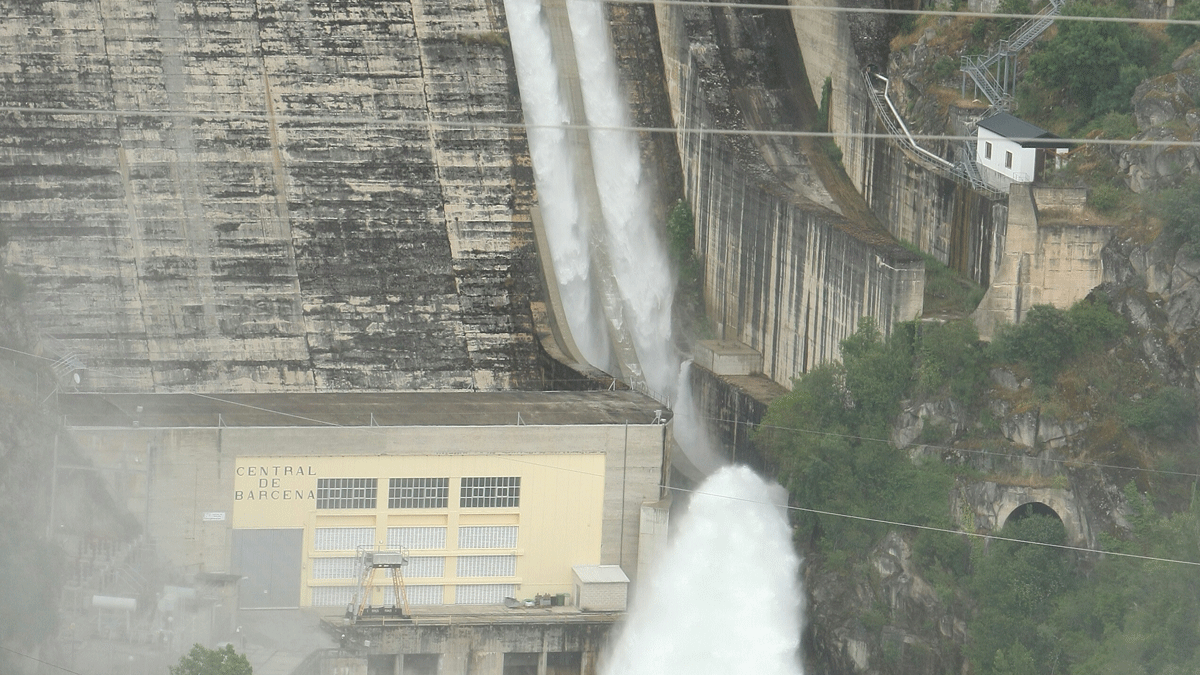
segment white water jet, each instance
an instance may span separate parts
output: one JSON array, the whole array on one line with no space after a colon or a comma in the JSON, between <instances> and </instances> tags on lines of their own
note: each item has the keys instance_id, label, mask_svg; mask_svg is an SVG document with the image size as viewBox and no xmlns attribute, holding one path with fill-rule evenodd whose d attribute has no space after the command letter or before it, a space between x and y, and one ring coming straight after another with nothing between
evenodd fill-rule
<instances>
[{"instance_id":1,"label":"white water jet","mask_svg":"<svg viewBox=\"0 0 1200 675\"><path fill-rule=\"evenodd\" d=\"M652 219L652 196L641 167L639 138L632 131L629 111L622 93L609 33L605 5L593 0L566 0L587 120L591 150L611 268L621 295L624 313L623 326L631 336L646 385L653 391L674 398L677 372L681 361L672 344L672 308L675 282L664 243Z\"/></svg>"},{"instance_id":2,"label":"white water jet","mask_svg":"<svg viewBox=\"0 0 1200 675\"><path fill-rule=\"evenodd\" d=\"M779 485L766 482L745 467L722 467L696 489L668 547L649 575L640 579L634 604L601 671L605 675L802 675L799 653L802 602L798 579L799 560L793 549L785 511L786 493Z\"/></svg>"},{"instance_id":3,"label":"white water jet","mask_svg":"<svg viewBox=\"0 0 1200 675\"><path fill-rule=\"evenodd\" d=\"M512 48L525 119L531 126L527 132L543 225L568 326L583 357L596 367L611 371L612 346L604 322L603 312L591 279L589 244L589 227L576 183L576 172L567 130L560 127L571 122L570 112L560 88L550 35L539 0L505 0L505 9L512 38Z\"/></svg>"},{"instance_id":4,"label":"white water jet","mask_svg":"<svg viewBox=\"0 0 1200 675\"><path fill-rule=\"evenodd\" d=\"M690 375L692 360L687 360L679 368L678 380L674 388L677 397L672 403L672 409L674 413L673 432L675 440L684 451L686 458L696 470L689 478L696 480L712 473L727 463L712 445L707 425L701 417L699 407L695 401L690 383Z\"/></svg>"}]
</instances>

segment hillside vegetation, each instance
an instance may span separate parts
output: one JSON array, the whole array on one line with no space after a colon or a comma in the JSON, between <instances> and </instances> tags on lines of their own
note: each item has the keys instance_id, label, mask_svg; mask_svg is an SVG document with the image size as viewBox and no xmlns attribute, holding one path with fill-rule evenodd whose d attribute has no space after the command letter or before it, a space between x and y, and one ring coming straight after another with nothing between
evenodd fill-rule
<instances>
[{"instance_id":1,"label":"hillside vegetation","mask_svg":"<svg viewBox=\"0 0 1200 675\"><path fill-rule=\"evenodd\" d=\"M953 518L948 504L955 486L979 481L1083 489L1090 480L1113 485L1121 503L1100 536L1102 550L1200 562L1200 502L1195 501L1195 397L1140 364L1132 329L1097 296L1066 311L1038 305L1021 325L1007 327L990 346L980 342L970 320L898 325L887 338L868 320L843 345L843 363L824 365L796 379L793 392L774 402L755 440L791 496L797 542L810 564L806 578L818 598L842 595L858 605L839 628L869 643L884 659L871 667L883 673L935 672L1001 675L1167 674L1200 672L1200 567L1110 556L1099 557L1059 548L977 538L925 529L896 528L873 519L973 533L970 519ZM1000 433L1000 414L1033 409L1058 419L1086 419L1089 427L1061 450L1018 448ZM896 534L911 551L912 572L931 588L932 612L909 609L881 586L881 555L896 548ZM999 535L1013 539L1062 545L1065 529L1057 518L1031 513L1013 520ZM911 447L896 449L897 419L923 402L952 412L949 422L926 424ZM1024 473L1012 470L1029 453L1062 459L1052 473ZM1014 391L996 384L1008 376L1022 383ZM965 635L945 627L962 623Z\"/></svg>"},{"instance_id":2,"label":"hillside vegetation","mask_svg":"<svg viewBox=\"0 0 1200 675\"><path fill-rule=\"evenodd\" d=\"M1157 232L1154 218L1160 207L1155 193L1184 186L1200 172L1200 151L1193 145L1160 145L1171 142L1192 143L1200 139L1200 44L1200 28L1193 26L1074 20L1067 17L1119 18L1162 17L1166 9L1157 5L1116 0L1076 0L1063 7L1063 17L1018 56L1014 114L1066 138L1090 138L1133 143L1080 144L1068 153L1066 162L1046 177L1054 185L1090 187L1090 204L1104 215L1117 218L1130 233L1152 236ZM964 80L958 64L962 56L987 53L1022 24L1017 19L926 17L909 22L892 42L893 51L889 70L914 88L902 93L910 125L929 133L956 133L952 120L980 115L988 103L969 81ZM1002 0L997 12L1025 14L1042 10L1046 1ZM1200 16L1200 0L1183 0L1174 7L1172 18L1194 20ZM1159 145L1140 144L1136 141L1153 141Z\"/></svg>"}]
</instances>

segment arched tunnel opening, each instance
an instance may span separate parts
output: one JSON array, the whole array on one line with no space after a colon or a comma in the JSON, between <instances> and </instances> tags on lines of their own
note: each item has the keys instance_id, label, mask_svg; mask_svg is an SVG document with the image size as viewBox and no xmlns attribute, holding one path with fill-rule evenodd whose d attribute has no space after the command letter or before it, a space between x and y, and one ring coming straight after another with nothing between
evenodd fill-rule
<instances>
[{"instance_id":1,"label":"arched tunnel opening","mask_svg":"<svg viewBox=\"0 0 1200 675\"><path fill-rule=\"evenodd\" d=\"M1001 532L1005 534L1016 534L1015 538L1020 539L1029 538L1046 543L1066 543L1067 537L1066 527L1060 515L1051 507L1041 502L1029 502L1018 507L1011 512L1002 525Z\"/></svg>"}]
</instances>

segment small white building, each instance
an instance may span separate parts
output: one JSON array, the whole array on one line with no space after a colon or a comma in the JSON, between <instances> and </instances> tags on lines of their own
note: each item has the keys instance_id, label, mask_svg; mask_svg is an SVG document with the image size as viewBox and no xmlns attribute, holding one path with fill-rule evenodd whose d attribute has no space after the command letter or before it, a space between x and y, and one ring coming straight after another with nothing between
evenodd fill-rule
<instances>
[{"instance_id":1,"label":"small white building","mask_svg":"<svg viewBox=\"0 0 1200 675\"><path fill-rule=\"evenodd\" d=\"M572 567L577 605L582 611L625 611L626 607L628 586L630 581L619 565L580 565Z\"/></svg>"},{"instance_id":2,"label":"small white building","mask_svg":"<svg viewBox=\"0 0 1200 675\"><path fill-rule=\"evenodd\" d=\"M1069 148L1070 144L1050 132L1007 113L1000 113L977 122L976 160L982 177L989 185L998 190L1007 191L1010 184L1016 182L1025 183L1042 180L1048 156L1053 157L1058 152Z\"/></svg>"}]
</instances>

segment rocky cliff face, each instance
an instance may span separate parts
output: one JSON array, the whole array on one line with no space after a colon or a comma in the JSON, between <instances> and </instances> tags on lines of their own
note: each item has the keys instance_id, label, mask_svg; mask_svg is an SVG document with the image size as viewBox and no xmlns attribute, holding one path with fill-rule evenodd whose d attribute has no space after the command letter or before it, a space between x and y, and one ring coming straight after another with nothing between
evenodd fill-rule
<instances>
[{"instance_id":1,"label":"rocky cliff face","mask_svg":"<svg viewBox=\"0 0 1200 675\"><path fill-rule=\"evenodd\" d=\"M1192 45L1173 63L1171 72L1146 81L1138 86L1133 97L1134 117L1140 132L1133 140L1138 140L1193 143L1200 139L1200 45ZM1195 145L1153 145L1149 146L1124 146L1117 150L1121 172L1126 174L1130 188L1139 193L1177 186L1184 177L1200 173L1200 152Z\"/></svg>"},{"instance_id":2,"label":"rocky cliff face","mask_svg":"<svg viewBox=\"0 0 1200 675\"><path fill-rule=\"evenodd\" d=\"M127 390L300 390L523 387L531 381L537 361L528 302L537 284L528 209L532 186L523 134L506 128L445 125L474 120L518 122L520 111L499 0L465 7L445 2L299 2L96 0L71 5L24 3L7 14L0 94L6 107L0 137L0 224L10 233L4 259L29 282L36 330L59 339L89 365L87 388Z\"/></svg>"},{"instance_id":3,"label":"rocky cliff face","mask_svg":"<svg viewBox=\"0 0 1200 675\"><path fill-rule=\"evenodd\" d=\"M1200 262L1163 238L1145 242L1125 238L1111 242L1105 250L1105 282L1103 289L1110 294L1122 313L1135 326L1140 356L1152 369L1178 386L1196 388L1200 383Z\"/></svg>"}]
</instances>

